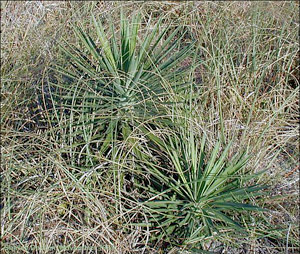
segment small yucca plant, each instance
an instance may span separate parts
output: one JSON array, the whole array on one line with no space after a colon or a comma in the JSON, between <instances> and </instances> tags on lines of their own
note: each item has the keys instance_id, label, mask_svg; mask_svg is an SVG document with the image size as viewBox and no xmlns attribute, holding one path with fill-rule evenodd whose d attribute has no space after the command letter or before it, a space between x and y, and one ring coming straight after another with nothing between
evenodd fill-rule
<instances>
[{"instance_id":1,"label":"small yucca plant","mask_svg":"<svg viewBox=\"0 0 300 254\"><path fill-rule=\"evenodd\" d=\"M68 58L71 66L67 67L56 66L56 70L68 78L70 82L62 82L54 85L61 90L56 99L62 108L74 111L73 118L79 113L78 119L87 118L92 115L96 115L90 123L96 128L100 126L106 130L106 135L102 135L104 141L101 149L102 153L107 149L107 145L112 138L112 133L128 133L136 123L148 118L164 113L164 104L172 102L172 94L186 87L184 79L185 69L178 68L178 64L185 58L191 56L194 47L192 43L182 48L180 43L182 36L180 26L172 32L169 27L161 31L161 19L153 29L146 27L146 34L140 39L139 32L141 21L140 16L133 16L131 23L121 14L120 32L118 33L112 21L109 22L109 30L105 32L101 22L93 16L92 18L97 37L93 39L86 33L82 27L74 26L75 33L81 43L81 47L71 45L66 42L66 46L60 47ZM80 120L72 119L78 124ZM85 125L90 124L85 120ZM82 114L88 115L82 118Z\"/></svg>"},{"instance_id":2,"label":"small yucca plant","mask_svg":"<svg viewBox=\"0 0 300 254\"><path fill-rule=\"evenodd\" d=\"M238 154L229 160L229 154L230 144L221 150L221 142L217 143L211 153L206 153L206 140L204 136L199 142L191 130L180 128L179 132L171 134L162 138L149 133L149 139L162 153L155 157L163 159L156 161L142 161L143 168L149 176L141 180L137 187L144 191L144 199L143 203L150 215L149 223L157 233L154 238L178 245L198 246L205 238L215 233L221 236L221 232L232 233L236 235L246 233L245 229L241 224L241 212L246 211L263 211L259 207L249 204L249 198L263 194L264 186L254 185L246 187L245 183L256 175L246 176L242 171L249 158L244 154Z\"/></svg>"}]
</instances>

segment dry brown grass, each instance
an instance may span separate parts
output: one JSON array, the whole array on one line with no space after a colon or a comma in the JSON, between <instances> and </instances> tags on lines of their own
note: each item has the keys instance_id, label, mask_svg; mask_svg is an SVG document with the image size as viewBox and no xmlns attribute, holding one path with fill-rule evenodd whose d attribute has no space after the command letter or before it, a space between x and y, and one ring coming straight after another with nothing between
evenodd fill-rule
<instances>
[{"instance_id":1,"label":"dry brown grass","mask_svg":"<svg viewBox=\"0 0 300 254\"><path fill-rule=\"evenodd\" d=\"M112 194L112 186L97 172L94 182L100 185L100 189L84 180L78 181L68 173L71 169L60 154L61 144L44 128L39 128L37 102L50 73L49 65L56 61L63 61L57 47L61 38L66 38L70 41L75 40L70 26L71 22L79 22L89 27L91 23L90 14L112 15L117 22L120 5L129 13L140 11L146 21L154 22L163 14L165 21L173 25L184 24L189 31L189 35L200 42L203 61L196 75L201 79L199 98L195 107L194 121L208 133L212 144L221 131L226 139L235 139L235 150L246 147L253 156L249 165L255 173L265 168L268 171L259 180L270 185L273 193L259 204L274 211L265 214L265 218L258 218L256 223L268 222L285 230L276 232L278 240L267 238L250 241L239 248L219 246L229 253L297 253L299 234L298 230L299 212L298 208L299 186L299 69L298 40L299 18L297 2L178 2L174 1L142 3L132 2L121 2L1 1L1 194L1 253L72 253L81 253L81 248L91 248L89 253L140 253L146 250L150 253L156 252L148 246L150 239L147 230L126 225L136 216L144 216L143 211L136 209L125 212L128 205L135 206L127 200L116 200ZM256 62L254 67L252 62L254 49ZM215 242L208 249L217 248ZM223 239L229 243L233 239Z\"/></svg>"}]
</instances>

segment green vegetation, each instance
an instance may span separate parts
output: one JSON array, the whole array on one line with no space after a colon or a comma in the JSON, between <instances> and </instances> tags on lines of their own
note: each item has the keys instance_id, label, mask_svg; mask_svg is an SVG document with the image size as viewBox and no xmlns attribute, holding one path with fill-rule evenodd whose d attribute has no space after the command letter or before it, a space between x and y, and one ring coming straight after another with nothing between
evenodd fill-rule
<instances>
[{"instance_id":1,"label":"green vegetation","mask_svg":"<svg viewBox=\"0 0 300 254\"><path fill-rule=\"evenodd\" d=\"M150 174L149 181L145 180L139 187L152 194L150 198L145 200L145 206L149 208L150 214L149 222L151 222L158 228L162 228L158 238L160 239L164 236L169 239L175 240L182 245L192 245L197 246L205 237L210 236L215 232L215 237L222 238L222 231L227 231L226 236L234 229L234 236L247 232L242 227L239 222L235 221L229 217L230 211L264 211L260 208L246 203L240 203L240 202L251 197L263 194L258 192L265 187L256 185L245 187L243 182L255 177L239 174L242 170L248 159L244 154L235 156L232 161L226 162L231 144L229 144L220 155L220 141L216 144L209 158L206 158L205 149L205 135L201 142L196 140L191 129L180 128L178 133L169 133L167 143L155 136L153 141L159 144L160 150L165 152L164 157L170 162L159 166L154 162L144 161L144 170Z\"/></svg>"},{"instance_id":2,"label":"green vegetation","mask_svg":"<svg viewBox=\"0 0 300 254\"><path fill-rule=\"evenodd\" d=\"M298 41L299 16L296 2L185 2L55 2L1 2L1 247L1 253L216 253L295 253L299 250L298 213L297 205L299 180L298 114L299 84Z\"/></svg>"},{"instance_id":3,"label":"green vegetation","mask_svg":"<svg viewBox=\"0 0 300 254\"><path fill-rule=\"evenodd\" d=\"M75 32L85 49L80 49L67 44L71 51L61 48L74 68L74 72L60 66L56 66L55 70L63 74L69 81L60 80L55 84L49 83L58 88L55 94L56 107L70 110L66 114L59 116L59 109L55 111L59 122L63 117L67 121L66 125L59 124L63 129L68 128L73 147L81 142L75 142L74 138L85 139L81 144L86 146L85 151L89 153L89 145L94 142L102 143L97 155L102 156L119 136L118 131L122 133L125 140L129 132L143 122L154 116L167 114L162 105L174 102L171 97L188 87L183 82L186 71L172 68L179 62L191 55L193 44L187 46L169 56L174 48L178 48L180 39L174 39L180 27L173 32L162 42L164 35L168 32L167 28L158 34L161 21L158 22L152 31L146 28L147 32L142 42L138 35L140 18L133 16L131 24L121 14L120 41L116 39L115 29L111 20L109 23L111 40L108 39L100 22L93 16L94 25L100 45L96 46L95 41L79 27L74 27ZM83 135L90 130L90 135ZM94 133L97 128L98 134ZM101 131L105 129L105 134ZM76 125L76 131L73 130Z\"/></svg>"}]
</instances>

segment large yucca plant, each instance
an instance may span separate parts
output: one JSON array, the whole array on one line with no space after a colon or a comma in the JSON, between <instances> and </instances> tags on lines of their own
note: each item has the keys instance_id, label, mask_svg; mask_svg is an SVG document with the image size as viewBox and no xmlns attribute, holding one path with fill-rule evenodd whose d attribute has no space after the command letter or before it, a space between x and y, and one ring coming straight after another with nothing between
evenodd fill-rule
<instances>
[{"instance_id":1,"label":"large yucca plant","mask_svg":"<svg viewBox=\"0 0 300 254\"><path fill-rule=\"evenodd\" d=\"M212 152L207 153L205 135L199 142L192 131L182 127L176 132L160 137L149 132L149 141L159 152L155 159L142 162L147 178L142 178L137 187L144 192L144 200L142 204L148 211L151 217L148 224L157 234L151 236L159 240L163 240L171 244L180 245L199 246L204 239L215 234L222 238L222 233L238 235L243 235L247 233L243 225L244 211L262 211L263 209L249 203L250 198L259 195L264 195L261 191L265 186L255 185L247 186L246 183L258 175L246 175L244 169L249 157L244 153L229 157L230 143L222 149L221 142L217 142Z\"/></svg>"},{"instance_id":2,"label":"large yucca plant","mask_svg":"<svg viewBox=\"0 0 300 254\"><path fill-rule=\"evenodd\" d=\"M93 16L92 20L97 36L94 40L82 27L74 25L74 31L79 40L80 46L67 43L61 48L69 60L70 66L65 67L57 66L54 68L63 75L65 81L54 84L58 88L55 99L60 107L64 109L65 117L72 114L72 124L78 125L82 124L86 130L91 123L95 127L104 130L105 134L101 134L102 146L100 150L103 154L114 137L122 136L126 139L126 133L130 133L134 125L144 120L164 113L164 105L174 102L172 95L187 86L184 76L185 70L178 65L182 60L192 54L193 43L186 46L181 46L181 39L184 34L181 27L174 29L168 27L161 30L161 20L152 28L145 26L146 35L139 36L139 29L142 21L138 15L132 17L131 23L121 14L119 33L112 21L108 22L109 28L106 32L101 21Z\"/></svg>"}]
</instances>

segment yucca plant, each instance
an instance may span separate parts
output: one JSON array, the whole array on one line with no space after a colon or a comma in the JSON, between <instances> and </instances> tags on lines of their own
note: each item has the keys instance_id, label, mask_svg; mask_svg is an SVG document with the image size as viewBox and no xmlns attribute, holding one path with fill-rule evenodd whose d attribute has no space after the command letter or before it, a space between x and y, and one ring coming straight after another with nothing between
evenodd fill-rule
<instances>
[{"instance_id":1,"label":"yucca plant","mask_svg":"<svg viewBox=\"0 0 300 254\"><path fill-rule=\"evenodd\" d=\"M229 159L230 144L221 150L221 142L217 142L212 152L206 153L206 140L205 135L199 142L192 130L182 127L176 132L160 138L152 133L148 135L150 143L160 151L160 155L155 157L161 160L152 160L142 162L147 178L143 178L137 186L144 194L144 200L142 204L148 211L150 215L148 226L152 226L153 230L157 232L156 236L152 235L156 240L163 240L174 245L187 245L197 247L205 238L215 234L221 237L221 233L240 235L248 233L241 222L245 211L262 211L263 209L249 203L249 198L264 194L262 190L266 187L255 184L247 187L246 182L258 175L247 175L243 172L249 157L245 153L236 155Z\"/></svg>"},{"instance_id":2,"label":"yucca plant","mask_svg":"<svg viewBox=\"0 0 300 254\"><path fill-rule=\"evenodd\" d=\"M109 28L106 32L99 19L92 17L94 27L98 37L94 40L82 27L74 25L74 31L80 42L81 47L66 43L61 48L69 60L71 66L66 67L56 66L55 70L61 73L65 78L66 82L58 82L53 86L58 87L55 99L58 105L65 110L69 110L65 117L72 111L72 123L78 125L82 124L83 119L89 119L84 121L84 128L88 129L87 125L92 124L94 129L98 127L104 131L101 135L103 145L100 150L102 154L106 151L113 137L123 136L126 140L126 134L130 133L134 125L144 120L164 113L164 105L175 101L172 95L186 87L187 83L184 79L185 70L178 65L183 59L192 55L193 42L183 48L180 41L184 34L181 27L172 30L168 27L161 30L161 19L153 28L145 27L146 33L141 39L139 35L139 28L141 24L141 18L137 15L132 17L131 24L122 14L119 34L112 21L109 21ZM99 132L96 138L99 139Z\"/></svg>"}]
</instances>

